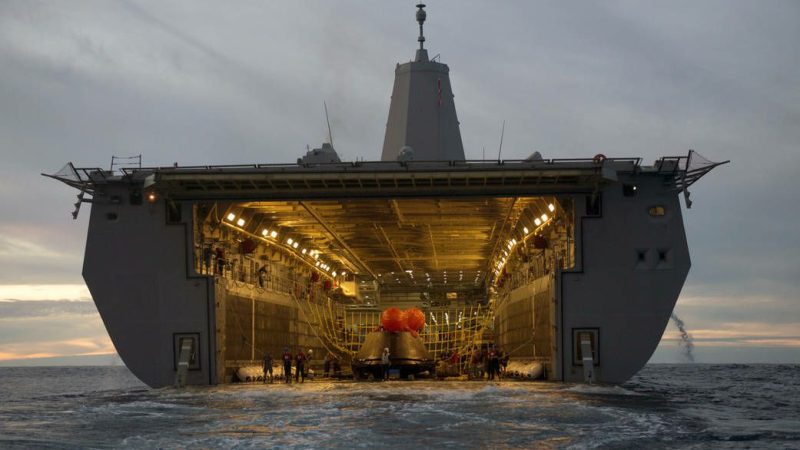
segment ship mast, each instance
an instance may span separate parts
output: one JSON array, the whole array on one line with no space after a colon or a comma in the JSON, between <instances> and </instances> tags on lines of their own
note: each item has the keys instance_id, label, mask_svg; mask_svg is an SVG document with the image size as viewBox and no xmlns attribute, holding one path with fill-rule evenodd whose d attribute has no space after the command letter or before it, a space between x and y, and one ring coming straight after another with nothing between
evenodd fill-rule
<instances>
[{"instance_id":1,"label":"ship mast","mask_svg":"<svg viewBox=\"0 0 800 450\"><path fill-rule=\"evenodd\" d=\"M449 67L441 62L429 60L427 51L425 47L424 24L427 18L424 3L417 4L416 19L419 27L418 44L414 60L403 64L398 64L395 71L395 76L381 160L385 161L408 160L430 160L463 161L465 158L449 75Z\"/></svg>"}]
</instances>

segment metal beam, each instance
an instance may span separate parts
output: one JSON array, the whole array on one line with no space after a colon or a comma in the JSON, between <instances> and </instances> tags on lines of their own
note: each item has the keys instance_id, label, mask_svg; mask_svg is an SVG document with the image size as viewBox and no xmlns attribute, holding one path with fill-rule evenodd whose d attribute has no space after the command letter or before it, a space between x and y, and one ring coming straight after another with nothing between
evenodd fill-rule
<instances>
[{"instance_id":1,"label":"metal beam","mask_svg":"<svg viewBox=\"0 0 800 450\"><path fill-rule=\"evenodd\" d=\"M439 270L439 261L437 256L435 243L432 231L431 226L429 223L427 226L431 243L431 248L433 253L434 265L435 269Z\"/></svg>"},{"instance_id":2,"label":"metal beam","mask_svg":"<svg viewBox=\"0 0 800 450\"><path fill-rule=\"evenodd\" d=\"M363 262L347 244L344 240L340 238L337 234L310 205L306 204L306 202L300 202L300 204L310 215L316 219L321 226L328 232L332 239L336 241L348 254L350 258L356 262L360 269L370 274L373 278L377 278L377 275L372 271L370 267Z\"/></svg>"},{"instance_id":3,"label":"metal beam","mask_svg":"<svg viewBox=\"0 0 800 450\"><path fill-rule=\"evenodd\" d=\"M394 255L395 261L399 268L401 272L404 272L404 268L400 262L401 257L397 251L394 247L392 243L382 226L376 224L376 226L386 241L389 248L392 254Z\"/></svg>"}]
</instances>

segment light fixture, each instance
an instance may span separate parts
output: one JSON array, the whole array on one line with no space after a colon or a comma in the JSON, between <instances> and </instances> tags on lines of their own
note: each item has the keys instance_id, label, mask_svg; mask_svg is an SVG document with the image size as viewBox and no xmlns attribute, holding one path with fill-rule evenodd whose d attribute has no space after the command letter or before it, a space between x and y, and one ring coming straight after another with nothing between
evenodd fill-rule
<instances>
[{"instance_id":1,"label":"light fixture","mask_svg":"<svg viewBox=\"0 0 800 450\"><path fill-rule=\"evenodd\" d=\"M155 192L149 192L147 196L147 198L148 202L153 203L157 200L157 196L156 196Z\"/></svg>"},{"instance_id":2,"label":"light fixture","mask_svg":"<svg viewBox=\"0 0 800 450\"><path fill-rule=\"evenodd\" d=\"M542 222L541 221L539 218L535 218L537 219L534 219L534 223L536 226L540 226Z\"/></svg>"},{"instance_id":3,"label":"light fixture","mask_svg":"<svg viewBox=\"0 0 800 450\"><path fill-rule=\"evenodd\" d=\"M269 230L265 229L263 229L262 232L262 236L267 237L269 233Z\"/></svg>"},{"instance_id":4,"label":"light fixture","mask_svg":"<svg viewBox=\"0 0 800 450\"><path fill-rule=\"evenodd\" d=\"M335 271L333 271L332 274L333 277L336 277L337 276L337 272Z\"/></svg>"},{"instance_id":5,"label":"light fixture","mask_svg":"<svg viewBox=\"0 0 800 450\"><path fill-rule=\"evenodd\" d=\"M527 227L523 227L523 230L524 234L528 234L529 233L529 229Z\"/></svg>"},{"instance_id":6,"label":"light fixture","mask_svg":"<svg viewBox=\"0 0 800 450\"><path fill-rule=\"evenodd\" d=\"M555 210L555 208L554 203L553 205L552 203L548 205L548 209L552 212L556 211Z\"/></svg>"},{"instance_id":7,"label":"light fixture","mask_svg":"<svg viewBox=\"0 0 800 450\"><path fill-rule=\"evenodd\" d=\"M294 242L294 244L292 244L293 248L296 248L294 249L298 248L299 244L298 242Z\"/></svg>"},{"instance_id":8,"label":"light fixture","mask_svg":"<svg viewBox=\"0 0 800 450\"><path fill-rule=\"evenodd\" d=\"M307 249L303 248L301 252L304 256L307 252Z\"/></svg>"},{"instance_id":9,"label":"light fixture","mask_svg":"<svg viewBox=\"0 0 800 450\"><path fill-rule=\"evenodd\" d=\"M541 218L543 222L545 222L549 219L548 218L547 214L542 214Z\"/></svg>"},{"instance_id":10,"label":"light fixture","mask_svg":"<svg viewBox=\"0 0 800 450\"><path fill-rule=\"evenodd\" d=\"M241 227L244 226L245 222L246 221L242 218L239 218L237 222L237 225Z\"/></svg>"},{"instance_id":11,"label":"light fixture","mask_svg":"<svg viewBox=\"0 0 800 450\"><path fill-rule=\"evenodd\" d=\"M228 220L232 222L235 218L236 217L234 213L229 213L227 217Z\"/></svg>"},{"instance_id":12,"label":"light fixture","mask_svg":"<svg viewBox=\"0 0 800 450\"><path fill-rule=\"evenodd\" d=\"M270 232L270 236L273 238L276 238L278 235L277 231L274 230Z\"/></svg>"},{"instance_id":13,"label":"light fixture","mask_svg":"<svg viewBox=\"0 0 800 450\"><path fill-rule=\"evenodd\" d=\"M288 238L287 241L288 244L291 245L294 243L294 242L292 238Z\"/></svg>"}]
</instances>

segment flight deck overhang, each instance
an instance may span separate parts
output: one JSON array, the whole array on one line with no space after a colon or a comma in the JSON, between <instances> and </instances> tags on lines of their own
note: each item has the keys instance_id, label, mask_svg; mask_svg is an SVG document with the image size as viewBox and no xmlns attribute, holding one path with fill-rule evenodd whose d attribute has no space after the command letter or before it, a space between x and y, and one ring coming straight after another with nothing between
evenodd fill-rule
<instances>
[{"instance_id":1,"label":"flight deck overhang","mask_svg":"<svg viewBox=\"0 0 800 450\"><path fill-rule=\"evenodd\" d=\"M561 193L595 192L601 185L616 181L617 171L613 164L599 164L568 160L551 162L426 162L422 161L319 164L308 166L284 165L214 166L151 169L152 173L148 177L152 188L175 200L238 200L271 199L288 200L354 198L380 198L543 195ZM630 159L619 163L625 166L635 166L637 161Z\"/></svg>"}]
</instances>

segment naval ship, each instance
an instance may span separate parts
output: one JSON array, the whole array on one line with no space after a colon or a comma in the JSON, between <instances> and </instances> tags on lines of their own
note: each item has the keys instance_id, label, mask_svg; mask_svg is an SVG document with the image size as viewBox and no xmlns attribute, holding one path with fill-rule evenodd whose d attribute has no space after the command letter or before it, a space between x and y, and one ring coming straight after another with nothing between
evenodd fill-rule
<instances>
[{"instance_id":1,"label":"naval ship","mask_svg":"<svg viewBox=\"0 0 800 450\"><path fill-rule=\"evenodd\" d=\"M437 359L497 345L514 361L536 362L547 381L621 383L636 374L651 357L666 327L691 265L679 197L690 207L689 186L721 163L710 162L695 152L660 158L649 166L636 157L609 157L599 154L580 159L548 159L536 152L524 160L466 160L447 65L428 56L423 29L426 13L421 3L415 15L420 27L415 59L397 65L380 161L341 161L330 141L290 163L150 168L113 163L110 170L67 164L59 173L47 175L79 190L74 217L86 202L91 208L82 274L122 362L149 387L230 383L242 367L258 365L266 353L277 360L284 349L312 351L311 368L327 355L352 364L367 336L379 329L381 311L389 307L422 309L426 323L419 335L427 352Z\"/></svg>"}]
</instances>

